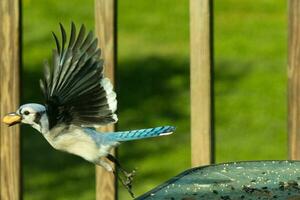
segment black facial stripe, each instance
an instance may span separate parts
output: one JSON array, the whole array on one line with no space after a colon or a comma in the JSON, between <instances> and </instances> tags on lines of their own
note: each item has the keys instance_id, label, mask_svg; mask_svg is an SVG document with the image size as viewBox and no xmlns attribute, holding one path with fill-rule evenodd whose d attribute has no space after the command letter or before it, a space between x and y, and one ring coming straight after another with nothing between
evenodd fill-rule
<instances>
[{"instance_id":1,"label":"black facial stripe","mask_svg":"<svg viewBox=\"0 0 300 200\"><path fill-rule=\"evenodd\" d=\"M42 114L37 112L35 115L34 123L35 122L37 124L41 123L40 122L40 120L42 116Z\"/></svg>"}]
</instances>

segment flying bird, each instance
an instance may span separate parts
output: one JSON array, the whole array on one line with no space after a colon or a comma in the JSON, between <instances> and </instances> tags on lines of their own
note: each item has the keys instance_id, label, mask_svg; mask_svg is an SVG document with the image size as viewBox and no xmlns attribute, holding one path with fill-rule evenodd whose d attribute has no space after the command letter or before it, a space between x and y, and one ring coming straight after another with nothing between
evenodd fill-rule
<instances>
[{"instance_id":1,"label":"flying bird","mask_svg":"<svg viewBox=\"0 0 300 200\"><path fill-rule=\"evenodd\" d=\"M53 58L50 65L47 61L44 66L44 77L40 81L40 86L45 99L45 104L30 103L21 105L16 112L9 113L3 117L3 122L10 126L20 123L28 124L41 133L53 148L79 156L90 162L103 167L108 171L116 174L112 165L114 162L120 169L124 177L119 179L133 196L131 188L133 173L129 173L124 170L116 158L110 154L111 149L118 146L121 142L135 140L172 134L175 129L173 126L166 126L128 131L110 132L106 133L100 132L95 128L118 122L118 119L116 114L117 104L116 94L109 79L104 76L103 71L104 66L100 48L98 46L98 40L94 36L92 31L86 34L85 26L81 25L78 35L74 23L72 23L69 39L63 26L60 23L61 42L54 32L53 35L57 47L53 52Z\"/></svg>"}]
</instances>

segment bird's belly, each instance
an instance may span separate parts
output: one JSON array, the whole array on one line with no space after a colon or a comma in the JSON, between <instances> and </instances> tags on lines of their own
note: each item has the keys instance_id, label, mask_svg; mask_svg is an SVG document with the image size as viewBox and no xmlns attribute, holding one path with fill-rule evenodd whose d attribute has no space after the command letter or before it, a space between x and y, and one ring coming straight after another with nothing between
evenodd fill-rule
<instances>
[{"instance_id":1,"label":"bird's belly","mask_svg":"<svg viewBox=\"0 0 300 200\"><path fill-rule=\"evenodd\" d=\"M46 138L48 141L55 149L68 152L69 153L77 155L84 158L85 159L92 162L96 159L98 158L98 148L94 141L93 142L92 138L87 135L78 133L74 132L76 133L71 133L65 134L58 136L53 139L48 139Z\"/></svg>"}]
</instances>

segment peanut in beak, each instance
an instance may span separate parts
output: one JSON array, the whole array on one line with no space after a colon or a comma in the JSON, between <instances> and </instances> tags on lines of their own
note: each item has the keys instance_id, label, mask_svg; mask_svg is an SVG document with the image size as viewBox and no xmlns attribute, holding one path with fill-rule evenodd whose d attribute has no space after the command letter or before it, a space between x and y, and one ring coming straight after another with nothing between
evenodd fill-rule
<instances>
[{"instance_id":1,"label":"peanut in beak","mask_svg":"<svg viewBox=\"0 0 300 200\"><path fill-rule=\"evenodd\" d=\"M16 113L9 113L3 117L2 121L9 126L11 126L17 124L21 122L22 117Z\"/></svg>"}]
</instances>

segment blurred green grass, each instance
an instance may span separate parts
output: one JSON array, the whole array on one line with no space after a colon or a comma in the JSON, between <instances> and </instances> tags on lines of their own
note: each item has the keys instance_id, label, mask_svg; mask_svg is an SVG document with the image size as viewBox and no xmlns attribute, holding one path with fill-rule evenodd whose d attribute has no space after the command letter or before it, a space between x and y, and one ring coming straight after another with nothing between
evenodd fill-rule
<instances>
[{"instance_id":1,"label":"blurred green grass","mask_svg":"<svg viewBox=\"0 0 300 200\"><path fill-rule=\"evenodd\" d=\"M117 75L119 108L119 118L118 129L123 130L171 124L177 126L176 134L169 137L151 139L143 141L124 143L119 149L120 160L127 169L139 168L133 187L136 194L141 194L182 171L190 166L189 83L189 27L188 0L173 1L169 0L135 1L123 0L118 2L118 71ZM243 160L272 159L285 159L287 154L286 135L286 86L287 78L286 74L287 40L286 1L263 0L259 1L217 0L213 3L215 8L214 25L215 76L216 162ZM94 199L95 189L94 166L80 158L53 150L41 136L28 127L23 127L22 140L24 199L33 200ZM50 31L58 31L58 21L68 26L72 20L77 24L85 23L88 28L93 29L93 18L94 12L93 1L68 0L54 1L23 0L23 63L22 102L42 101L38 86L38 79L41 75L43 61L51 57L51 49L55 47ZM126 191L120 186L120 199L130 199Z\"/></svg>"}]
</instances>

